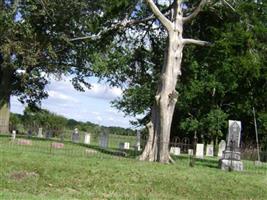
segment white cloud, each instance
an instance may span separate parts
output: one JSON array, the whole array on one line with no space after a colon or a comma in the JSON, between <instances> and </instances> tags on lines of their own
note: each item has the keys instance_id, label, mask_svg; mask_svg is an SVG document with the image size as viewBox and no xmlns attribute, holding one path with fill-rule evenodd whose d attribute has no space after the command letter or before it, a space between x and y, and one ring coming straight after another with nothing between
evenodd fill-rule
<instances>
[{"instance_id":1,"label":"white cloud","mask_svg":"<svg viewBox=\"0 0 267 200\"><path fill-rule=\"evenodd\" d=\"M76 103L80 102L76 99L78 98L74 98L68 95L64 94L61 92L53 90L49 90L48 93L49 97L60 100L72 102Z\"/></svg>"},{"instance_id":2,"label":"white cloud","mask_svg":"<svg viewBox=\"0 0 267 200\"><path fill-rule=\"evenodd\" d=\"M89 96L96 98L110 99L110 100L118 97L121 96L122 92L122 90L120 88L112 87L102 84L97 83L93 83L91 89L86 91L85 93L88 97Z\"/></svg>"}]
</instances>

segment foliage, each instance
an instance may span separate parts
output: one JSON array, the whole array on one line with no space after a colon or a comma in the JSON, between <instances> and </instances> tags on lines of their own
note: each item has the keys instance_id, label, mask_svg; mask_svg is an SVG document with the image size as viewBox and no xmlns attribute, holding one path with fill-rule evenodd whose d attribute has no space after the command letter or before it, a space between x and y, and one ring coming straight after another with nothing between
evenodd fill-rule
<instances>
[{"instance_id":1,"label":"foliage","mask_svg":"<svg viewBox=\"0 0 267 200\"><path fill-rule=\"evenodd\" d=\"M66 130L73 130L77 127L79 131L85 132L96 133L100 134L105 128L110 134L125 135L135 135L135 131L131 129L127 129L119 127L108 127L102 126L89 122L85 122L77 121L73 119L68 119L63 116L56 114L44 109L26 107L24 111L23 115L17 114L12 113L10 120L10 124L12 129L16 129L20 132L26 132L29 130L33 131L37 133L39 128L43 128L44 130L51 131L57 136L62 133Z\"/></svg>"}]
</instances>

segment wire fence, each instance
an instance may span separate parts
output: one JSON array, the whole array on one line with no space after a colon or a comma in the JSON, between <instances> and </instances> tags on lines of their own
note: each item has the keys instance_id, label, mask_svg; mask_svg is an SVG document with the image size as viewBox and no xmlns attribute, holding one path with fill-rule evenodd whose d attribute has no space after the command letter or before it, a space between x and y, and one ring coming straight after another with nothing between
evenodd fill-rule
<instances>
[{"instance_id":1,"label":"wire fence","mask_svg":"<svg viewBox=\"0 0 267 200\"><path fill-rule=\"evenodd\" d=\"M136 159L142 152L147 142L148 142L146 138L139 135L120 135L104 133L98 134L91 134L84 132L67 131L62 135L53 135L49 133L39 134L28 133L23 135L14 133L4 134L0 134L0 151L2 152L41 153L53 155L57 155L75 157L98 157L102 158L113 157L121 159L122 158ZM189 167L194 165L206 167L218 168L218 161L220 157L217 152L213 151L211 155L208 152L207 147L203 149L202 156L196 157L196 143L186 138L180 140L174 139L169 144L170 153L173 159L178 163L188 164ZM252 146L254 145L247 146L243 145L240 149L241 153L241 158L244 165L244 172L252 174L255 173L263 174L267 175L267 165L266 161L267 155L267 151L263 149L260 150L261 162L258 162L257 149Z\"/></svg>"}]
</instances>

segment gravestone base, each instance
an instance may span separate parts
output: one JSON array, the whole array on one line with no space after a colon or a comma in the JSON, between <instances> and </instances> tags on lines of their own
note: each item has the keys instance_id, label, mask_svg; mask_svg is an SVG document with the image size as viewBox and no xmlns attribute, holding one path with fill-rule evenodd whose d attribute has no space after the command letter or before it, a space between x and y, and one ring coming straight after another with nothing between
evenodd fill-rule
<instances>
[{"instance_id":1,"label":"gravestone base","mask_svg":"<svg viewBox=\"0 0 267 200\"><path fill-rule=\"evenodd\" d=\"M242 171L244 170L243 163L242 161L232 160L233 161L226 159L221 159L219 162L219 166L222 170L229 171L229 170L236 171Z\"/></svg>"}]
</instances>

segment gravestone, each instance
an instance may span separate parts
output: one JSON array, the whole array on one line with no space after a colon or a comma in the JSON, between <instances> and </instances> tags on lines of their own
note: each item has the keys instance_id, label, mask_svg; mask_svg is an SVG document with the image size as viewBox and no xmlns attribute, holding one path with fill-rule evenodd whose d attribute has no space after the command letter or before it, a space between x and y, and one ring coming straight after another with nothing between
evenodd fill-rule
<instances>
[{"instance_id":1,"label":"gravestone","mask_svg":"<svg viewBox=\"0 0 267 200\"><path fill-rule=\"evenodd\" d=\"M12 133L12 140L15 140L16 138L16 130L13 130Z\"/></svg>"},{"instance_id":2,"label":"gravestone","mask_svg":"<svg viewBox=\"0 0 267 200\"><path fill-rule=\"evenodd\" d=\"M129 150L130 148L130 143L128 142L121 142L120 144L119 142L119 147L120 149Z\"/></svg>"},{"instance_id":3,"label":"gravestone","mask_svg":"<svg viewBox=\"0 0 267 200\"><path fill-rule=\"evenodd\" d=\"M137 151L141 151L141 135L140 131L137 131L136 142L136 147Z\"/></svg>"},{"instance_id":4,"label":"gravestone","mask_svg":"<svg viewBox=\"0 0 267 200\"><path fill-rule=\"evenodd\" d=\"M80 139L80 136L77 128L75 128L73 133L72 134L72 142L77 143L79 143Z\"/></svg>"},{"instance_id":5,"label":"gravestone","mask_svg":"<svg viewBox=\"0 0 267 200\"><path fill-rule=\"evenodd\" d=\"M37 137L39 138L43 138L42 130L43 132L42 128L40 128L38 129L38 133Z\"/></svg>"},{"instance_id":6,"label":"gravestone","mask_svg":"<svg viewBox=\"0 0 267 200\"><path fill-rule=\"evenodd\" d=\"M30 140L22 139L18 139L17 144L22 145L32 145L32 141Z\"/></svg>"},{"instance_id":7,"label":"gravestone","mask_svg":"<svg viewBox=\"0 0 267 200\"><path fill-rule=\"evenodd\" d=\"M63 142L64 142L64 133L61 133L60 136L60 141Z\"/></svg>"},{"instance_id":8,"label":"gravestone","mask_svg":"<svg viewBox=\"0 0 267 200\"><path fill-rule=\"evenodd\" d=\"M197 142L196 151L196 158L200 158L203 159L204 157L204 144L198 143Z\"/></svg>"},{"instance_id":9,"label":"gravestone","mask_svg":"<svg viewBox=\"0 0 267 200\"><path fill-rule=\"evenodd\" d=\"M31 138L32 136L32 130L28 130L27 134L28 138Z\"/></svg>"},{"instance_id":10,"label":"gravestone","mask_svg":"<svg viewBox=\"0 0 267 200\"><path fill-rule=\"evenodd\" d=\"M220 167L223 171L224 170L243 171L243 163L241 160L240 146L241 136L241 123L242 122L238 121L229 120L229 126L227 139L225 152L224 150L223 153L223 155L219 162Z\"/></svg>"},{"instance_id":11,"label":"gravestone","mask_svg":"<svg viewBox=\"0 0 267 200\"><path fill-rule=\"evenodd\" d=\"M46 139L50 139L52 136L51 132L49 131L46 132L46 137L45 135Z\"/></svg>"},{"instance_id":12,"label":"gravestone","mask_svg":"<svg viewBox=\"0 0 267 200\"><path fill-rule=\"evenodd\" d=\"M52 148L59 149L64 148L64 143L61 143L53 142L51 145Z\"/></svg>"},{"instance_id":13,"label":"gravestone","mask_svg":"<svg viewBox=\"0 0 267 200\"><path fill-rule=\"evenodd\" d=\"M188 149L188 154L189 156L193 156L193 149Z\"/></svg>"},{"instance_id":14,"label":"gravestone","mask_svg":"<svg viewBox=\"0 0 267 200\"><path fill-rule=\"evenodd\" d=\"M171 147L170 149L170 153L174 155L180 155L181 150L180 147Z\"/></svg>"},{"instance_id":15,"label":"gravestone","mask_svg":"<svg viewBox=\"0 0 267 200\"><path fill-rule=\"evenodd\" d=\"M218 157L220 157L221 158L223 154L224 149L225 151L226 146L226 142L223 140L221 140L219 144L218 153Z\"/></svg>"},{"instance_id":16,"label":"gravestone","mask_svg":"<svg viewBox=\"0 0 267 200\"><path fill-rule=\"evenodd\" d=\"M207 145L206 150L206 156L213 157L214 155L214 148L212 144L208 144L210 145Z\"/></svg>"},{"instance_id":17,"label":"gravestone","mask_svg":"<svg viewBox=\"0 0 267 200\"><path fill-rule=\"evenodd\" d=\"M108 146L109 135L107 131L103 131L100 136L99 146L102 148L107 148Z\"/></svg>"},{"instance_id":18,"label":"gravestone","mask_svg":"<svg viewBox=\"0 0 267 200\"><path fill-rule=\"evenodd\" d=\"M84 143L85 144L90 144L90 137L91 139L90 134L85 134Z\"/></svg>"}]
</instances>

